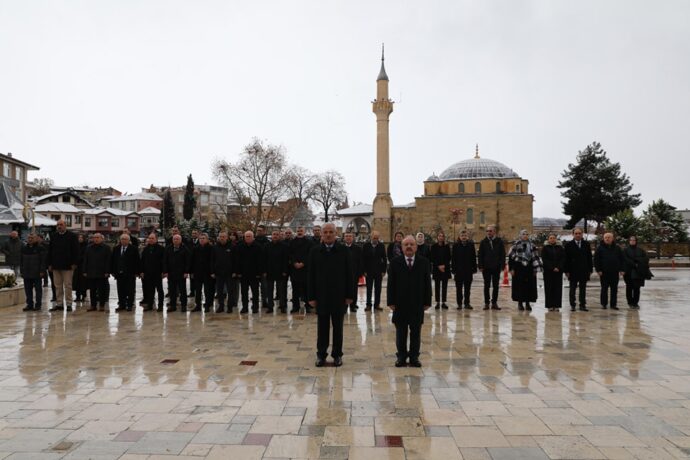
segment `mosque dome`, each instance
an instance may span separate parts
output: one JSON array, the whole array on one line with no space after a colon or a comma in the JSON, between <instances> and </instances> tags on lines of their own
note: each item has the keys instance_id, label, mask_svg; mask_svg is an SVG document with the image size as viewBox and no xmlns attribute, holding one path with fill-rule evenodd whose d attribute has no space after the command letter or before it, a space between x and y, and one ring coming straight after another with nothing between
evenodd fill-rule
<instances>
[{"instance_id":1,"label":"mosque dome","mask_svg":"<svg viewBox=\"0 0 690 460\"><path fill-rule=\"evenodd\" d=\"M452 165L442 172L439 177L440 180L467 179L494 178L519 178L519 175L509 167L497 161L476 157L471 159L461 161Z\"/></svg>"}]
</instances>

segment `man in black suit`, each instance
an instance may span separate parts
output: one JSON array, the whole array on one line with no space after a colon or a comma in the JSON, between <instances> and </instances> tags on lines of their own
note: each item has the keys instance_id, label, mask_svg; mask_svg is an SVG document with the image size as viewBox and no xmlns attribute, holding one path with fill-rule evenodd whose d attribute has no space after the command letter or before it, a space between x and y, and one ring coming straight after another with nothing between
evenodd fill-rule
<instances>
[{"instance_id":1,"label":"man in black suit","mask_svg":"<svg viewBox=\"0 0 690 460\"><path fill-rule=\"evenodd\" d=\"M238 248L236 270L236 276L240 279L242 308L240 313L248 313L249 297L249 290L251 290L252 300L252 313L258 313L259 309L259 292L260 280L264 272L264 260L263 249L254 241L254 234L251 230L244 233L244 242Z\"/></svg>"},{"instance_id":2,"label":"man in black suit","mask_svg":"<svg viewBox=\"0 0 690 460\"><path fill-rule=\"evenodd\" d=\"M264 246L266 274L266 285L267 313L274 313L274 293L277 294L279 308L282 313L287 313L287 278L289 270L289 256L288 247L283 243L279 230L274 230L271 235L271 241Z\"/></svg>"},{"instance_id":3,"label":"man in black suit","mask_svg":"<svg viewBox=\"0 0 690 460\"><path fill-rule=\"evenodd\" d=\"M224 312L231 313L236 305L232 304L235 297L237 288L234 271L234 266L236 262L236 253L237 247L228 241L228 235L227 231L221 231L218 235L217 244L212 247L213 253L211 271L211 275L215 280L216 292L218 299L218 306L216 312ZM227 295L227 309L226 311L225 300Z\"/></svg>"},{"instance_id":4,"label":"man in black suit","mask_svg":"<svg viewBox=\"0 0 690 460\"><path fill-rule=\"evenodd\" d=\"M173 312L177 310L177 299L179 294L181 307L181 312L187 312L187 301L186 280L189 275L191 260L191 255L188 248L182 244L182 237L179 233L172 235L171 246L166 247L164 261L164 272L163 276L168 278L168 292L170 300L170 305L167 312Z\"/></svg>"},{"instance_id":5,"label":"man in black suit","mask_svg":"<svg viewBox=\"0 0 690 460\"><path fill-rule=\"evenodd\" d=\"M164 248L158 244L158 239L156 233L152 233L147 236L146 243L141 254L141 271L140 276L142 281L143 299L143 303L144 311L149 311L153 309L154 303L154 294L157 293L158 301L158 312L163 311L164 295L162 279L163 272Z\"/></svg>"},{"instance_id":6,"label":"man in black suit","mask_svg":"<svg viewBox=\"0 0 690 460\"><path fill-rule=\"evenodd\" d=\"M214 281L211 277L212 265L212 246L210 245L208 236L205 232L198 236L198 244L194 248L192 254L191 276L193 285L195 290L195 308L191 311L196 312L201 311L202 303L202 292L204 297L203 306L205 312L209 312L214 300L214 294L215 288Z\"/></svg>"},{"instance_id":7,"label":"man in black suit","mask_svg":"<svg viewBox=\"0 0 690 460\"><path fill-rule=\"evenodd\" d=\"M569 302L571 307L571 311L576 311L576 290L579 294L579 309L582 311L588 311L586 304L586 290L587 284L593 271L593 264L591 248L589 243L583 239L583 230L576 227L573 231L573 240L569 241L565 246L565 263L564 272L569 282Z\"/></svg>"},{"instance_id":8,"label":"man in black suit","mask_svg":"<svg viewBox=\"0 0 690 460\"><path fill-rule=\"evenodd\" d=\"M295 313L299 312L302 301L306 302L306 285L308 268L307 267L307 261L310 251L313 246L312 241L305 236L305 231L303 227L296 228L296 235L290 243L290 265L291 271L290 275L292 290L292 306L291 313ZM308 314L311 309L306 303L305 310Z\"/></svg>"},{"instance_id":9,"label":"man in black suit","mask_svg":"<svg viewBox=\"0 0 690 460\"><path fill-rule=\"evenodd\" d=\"M496 230L495 226L489 225L486 231L487 236L481 241L478 253L478 268L482 273L484 281L484 297L485 303L484 310L489 310L489 308L496 310L501 310L497 303L500 275L504 268L506 263L506 256L504 243L502 239L496 235ZM491 296L489 291L492 287Z\"/></svg>"},{"instance_id":10,"label":"man in black suit","mask_svg":"<svg viewBox=\"0 0 690 460\"><path fill-rule=\"evenodd\" d=\"M445 240L445 235L442 231L437 234L437 242L433 244L430 251L432 266L433 268L432 273L435 284L435 298L436 304L435 309L443 308L448 309L446 302L447 298L447 291L448 281L451 276L450 266L451 262L451 251L450 247Z\"/></svg>"},{"instance_id":11,"label":"man in black suit","mask_svg":"<svg viewBox=\"0 0 690 460\"><path fill-rule=\"evenodd\" d=\"M417 243L413 236L409 235L402 240L403 255L395 257L390 263L387 286L387 302L389 307L393 312L393 322L396 328L396 338L397 358L395 366L400 367L405 366L408 356L411 367L422 367L419 359L421 339L421 329L424 318L424 313L431 305L431 289L430 266L429 260L417 254ZM410 337L409 350L407 342L408 332Z\"/></svg>"},{"instance_id":12,"label":"man in black suit","mask_svg":"<svg viewBox=\"0 0 690 460\"><path fill-rule=\"evenodd\" d=\"M354 234L351 232L346 232L344 236L344 246L349 251L352 263L353 275L353 294L352 302L350 305L350 311L356 312L358 308L357 303L359 280L363 273L362 248L354 243Z\"/></svg>"},{"instance_id":13,"label":"man in black suit","mask_svg":"<svg viewBox=\"0 0 690 460\"><path fill-rule=\"evenodd\" d=\"M308 266L307 298L311 307L316 309L318 318L317 327L317 357L316 366L321 367L325 365L329 341L331 323L333 327L333 335L331 355L334 359L334 364L337 368L342 365L343 326L344 314L354 295L352 278L353 272L349 253L345 247L336 243L336 230L334 224L328 223L322 227L321 244L312 248L309 254Z\"/></svg>"},{"instance_id":14,"label":"man in black suit","mask_svg":"<svg viewBox=\"0 0 690 460\"><path fill-rule=\"evenodd\" d=\"M366 279L366 290L367 294L365 311L372 311L372 287L374 292L374 301L373 305L376 310L382 310L380 307L380 301L383 275L386 271L387 265L387 260L386 251L384 245L380 240L380 235L378 231L373 231L371 235L371 241L364 244L362 254L364 275Z\"/></svg>"},{"instance_id":15,"label":"man in black suit","mask_svg":"<svg viewBox=\"0 0 690 460\"><path fill-rule=\"evenodd\" d=\"M130 242L130 237L127 233L120 235L120 244L117 245L112 252L111 265L111 272L116 279L118 298L118 308L114 311L118 312L123 310L132 311L134 304L136 282L136 278L140 273L140 259L138 251Z\"/></svg>"},{"instance_id":16,"label":"man in black suit","mask_svg":"<svg viewBox=\"0 0 690 460\"><path fill-rule=\"evenodd\" d=\"M452 246L451 269L455 276L456 293L457 309L463 309L463 305L466 310L472 310L473 308L470 304L470 293L473 276L477 271L477 265L475 245L470 239L466 230L460 232L459 240Z\"/></svg>"}]
</instances>

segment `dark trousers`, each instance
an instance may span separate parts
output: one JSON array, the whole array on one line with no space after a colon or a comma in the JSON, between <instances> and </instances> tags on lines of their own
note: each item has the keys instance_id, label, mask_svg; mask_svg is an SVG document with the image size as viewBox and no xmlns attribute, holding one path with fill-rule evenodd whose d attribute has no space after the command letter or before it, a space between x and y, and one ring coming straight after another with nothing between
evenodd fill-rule
<instances>
[{"instance_id":1,"label":"dark trousers","mask_svg":"<svg viewBox=\"0 0 690 460\"><path fill-rule=\"evenodd\" d=\"M469 276L464 278L460 277L455 277L456 295L456 299L458 307L462 305L466 306L470 306L470 293L472 282L473 281L471 276Z\"/></svg>"},{"instance_id":2,"label":"dark trousers","mask_svg":"<svg viewBox=\"0 0 690 460\"><path fill-rule=\"evenodd\" d=\"M222 311L226 308L225 303L226 295L228 299L227 306L227 311L231 311L236 306L237 292L237 279L232 277L232 275L216 275L216 293L218 297L218 311Z\"/></svg>"},{"instance_id":3,"label":"dark trousers","mask_svg":"<svg viewBox=\"0 0 690 460\"><path fill-rule=\"evenodd\" d=\"M182 308L186 308L187 304L187 299L186 280L183 276L178 278L168 278L168 291L170 302L170 308L176 308L178 295L180 299L180 304Z\"/></svg>"},{"instance_id":4,"label":"dark trousers","mask_svg":"<svg viewBox=\"0 0 690 460\"><path fill-rule=\"evenodd\" d=\"M266 291L267 309L273 310L275 305L274 298L277 297L279 307L283 310L287 308L287 277L282 275L268 275L265 279L266 287Z\"/></svg>"},{"instance_id":5,"label":"dark trousers","mask_svg":"<svg viewBox=\"0 0 690 460\"><path fill-rule=\"evenodd\" d=\"M52 299L56 299L56 290L55 285L53 272L49 270L48 274L50 281L51 291L52 295Z\"/></svg>"},{"instance_id":6,"label":"dark trousers","mask_svg":"<svg viewBox=\"0 0 690 460\"><path fill-rule=\"evenodd\" d=\"M415 360L419 359L421 340L421 330L422 324L417 323L413 324L401 322L395 323L396 331L396 338L397 358L403 361L408 358L411 360ZM407 341L408 337L408 331L409 333L409 350Z\"/></svg>"},{"instance_id":7,"label":"dark trousers","mask_svg":"<svg viewBox=\"0 0 690 460\"><path fill-rule=\"evenodd\" d=\"M259 279L255 277L243 277L240 279L241 287L241 291L242 305L243 309L247 309L249 302L249 291L251 288L252 302L252 311L258 311L259 287Z\"/></svg>"},{"instance_id":8,"label":"dark trousers","mask_svg":"<svg viewBox=\"0 0 690 460\"><path fill-rule=\"evenodd\" d=\"M39 276L39 278L24 278L24 285L26 300L26 306L30 308L40 309L42 302L42 280ZM34 291L35 293L35 304L34 301Z\"/></svg>"},{"instance_id":9,"label":"dark trousers","mask_svg":"<svg viewBox=\"0 0 690 460\"><path fill-rule=\"evenodd\" d=\"M164 304L164 294L161 273L152 273L150 274L145 274L142 280L143 303L149 307L153 307L154 303L154 296L157 292L158 307L162 308Z\"/></svg>"},{"instance_id":10,"label":"dark trousers","mask_svg":"<svg viewBox=\"0 0 690 460\"><path fill-rule=\"evenodd\" d=\"M624 281L626 281L626 297L628 305L634 306L638 304L640 299L640 292L641 288L642 280L628 278Z\"/></svg>"},{"instance_id":11,"label":"dark trousers","mask_svg":"<svg viewBox=\"0 0 690 460\"><path fill-rule=\"evenodd\" d=\"M354 296L350 305L352 307L357 307L357 304L358 292L360 275L354 275L353 286L353 290Z\"/></svg>"},{"instance_id":12,"label":"dark trousers","mask_svg":"<svg viewBox=\"0 0 690 460\"><path fill-rule=\"evenodd\" d=\"M266 277L262 276L259 280L259 288L261 296L261 304L263 308L268 308L269 304L268 299L268 283Z\"/></svg>"},{"instance_id":13,"label":"dark trousers","mask_svg":"<svg viewBox=\"0 0 690 460\"><path fill-rule=\"evenodd\" d=\"M104 306L108 299L109 289L106 288L109 286L109 280L103 276L98 278L90 278L87 280L88 282L90 298L90 303L91 307Z\"/></svg>"},{"instance_id":14,"label":"dark trousers","mask_svg":"<svg viewBox=\"0 0 690 460\"><path fill-rule=\"evenodd\" d=\"M382 284L382 274L367 274L366 279L366 306L371 308L372 304L372 288L374 292L374 301L373 305L377 308L380 304Z\"/></svg>"},{"instance_id":15,"label":"dark trousers","mask_svg":"<svg viewBox=\"0 0 690 460\"><path fill-rule=\"evenodd\" d=\"M492 270L484 269L482 273L484 281L484 298L485 304L496 304L498 296L499 288L499 280L501 272L500 270Z\"/></svg>"},{"instance_id":16,"label":"dark trousers","mask_svg":"<svg viewBox=\"0 0 690 460\"><path fill-rule=\"evenodd\" d=\"M545 271L543 275L544 280L545 302L545 308L562 308L562 302L563 276L561 272L547 272Z\"/></svg>"},{"instance_id":17,"label":"dark trousers","mask_svg":"<svg viewBox=\"0 0 690 460\"><path fill-rule=\"evenodd\" d=\"M135 300L135 292L136 280L135 276L127 275L118 275L116 282L118 298L118 305L122 308L133 308Z\"/></svg>"},{"instance_id":18,"label":"dark trousers","mask_svg":"<svg viewBox=\"0 0 690 460\"><path fill-rule=\"evenodd\" d=\"M600 301L602 306L606 306L609 305L609 290L610 292L610 306L613 307L617 306L617 294L619 279L619 272L609 272L611 273L604 272L600 278L601 288Z\"/></svg>"},{"instance_id":19,"label":"dark trousers","mask_svg":"<svg viewBox=\"0 0 690 460\"><path fill-rule=\"evenodd\" d=\"M445 303L447 299L448 279L434 279L435 289L435 298L436 304L440 302Z\"/></svg>"},{"instance_id":20,"label":"dark trousers","mask_svg":"<svg viewBox=\"0 0 690 460\"><path fill-rule=\"evenodd\" d=\"M296 279L295 275L290 277L292 292L292 299L293 309L299 309L301 304L300 301L304 302L306 305L306 281Z\"/></svg>"},{"instance_id":21,"label":"dark trousers","mask_svg":"<svg viewBox=\"0 0 690 460\"><path fill-rule=\"evenodd\" d=\"M325 359L328 353L327 352L329 344L330 332L330 325L333 328L331 354L333 358L343 357L343 333L344 313L342 309L338 308L337 311L323 314L321 313L318 314L317 331L317 357L321 359ZM323 308L323 306L318 306L318 308Z\"/></svg>"},{"instance_id":22,"label":"dark trousers","mask_svg":"<svg viewBox=\"0 0 690 460\"><path fill-rule=\"evenodd\" d=\"M569 301L571 308L575 308L576 304L576 293L577 291L579 302L579 308L586 308L586 294L587 280L574 278L571 274L569 282Z\"/></svg>"},{"instance_id":23,"label":"dark trousers","mask_svg":"<svg viewBox=\"0 0 690 460\"><path fill-rule=\"evenodd\" d=\"M211 275L201 276L194 275L193 283L195 290L195 306L200 307L202 300L202 293L203 291L204 301L203 307L209 308L213 304L214 298L215 284L213 278L209 277Z\"/></svg>"}]
</instances>

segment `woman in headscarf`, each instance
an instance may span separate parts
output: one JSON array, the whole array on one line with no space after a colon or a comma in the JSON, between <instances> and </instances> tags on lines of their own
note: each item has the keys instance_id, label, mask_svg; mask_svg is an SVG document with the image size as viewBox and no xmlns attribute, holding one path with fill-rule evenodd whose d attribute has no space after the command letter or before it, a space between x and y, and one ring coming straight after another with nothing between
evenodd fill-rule
<instances>
[{"instance_id":1,"label":"woman in headscarf","mask_svg":"<svg viewBox=\"0 0 690 460\"><path fill-rule=\"evenodd\" d=\"M637 246L637 236L631 236L628 241L628 246L623 250L624 264L624 279L626 286L626 296L629 307L633 309L639 309L640 290L645 284L645 280L652 277L649 267L649 259L645 251Z\"/></svg>"},{"instance_id":2,"label":"woman in headscarf","mask_svg":"<svg viewBox=\"0 0 690 460\"><path fill-rule=\"evenodd\" d=\"M525 230L521 230L517 241L515 241L508 255L510 272L512 277L512 300L518 302L518 309L521 311L525 310L530 311L532 310L530 303L537 301L537 279L536 274L541 268L542 264L536 247L529 240L529 233Z\"/></svg>"},{"instance_id":3,"label":"woman in headscarf","mask_svg":"<svg viewBox=\"0 0 690 460\"><path fill-rule=\"evenodd\" d=\"M416 254L420 255L430 260L431 256L430 255L430 246L426 242L426 238L423 232L418 232L415 237L417 244L417 250Z\"/></svg>"},{"instance_id":4,"label":"woman in headscarf","mask_svg":"<svg viewBox=\"0 0 690 460\"><path fill-rule=\"evenodd\" d=\"M563 271L565 264L565 252L555 233L550 233L546 242L542 250L544 289L545 293L545 305L549 311L559 311L562 306L563 275Z\"/></svg>"}]
</instances>

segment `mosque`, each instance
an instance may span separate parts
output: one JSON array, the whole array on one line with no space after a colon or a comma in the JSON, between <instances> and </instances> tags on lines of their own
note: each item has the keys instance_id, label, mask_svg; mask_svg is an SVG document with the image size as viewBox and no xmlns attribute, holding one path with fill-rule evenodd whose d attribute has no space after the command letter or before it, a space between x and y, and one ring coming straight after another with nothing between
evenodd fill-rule
<instances>
[{"instance_id":1,"label":"mosque","mask_svg":"<svg viewBox=\"0 0 690 460\"><path fill-rule=\"evenodd\" d=\"M377 97L372 103L377 125L377 192L372 205L360 205L338 211L344 228L359 232L380 231L383 240L390 241L395 232L414 233L420 231L433 236L443 230L449 238L455 239L460 230L466 229L478 240L488 225L496 225L499 234L511 239L523 228L532 233L533 211L533 197L529 192L528 181L510 168L500 162L480 157L479 147L475 146L474 156L451 165L439 175L432 175L424 182L423 195L415 198L413 203L400 206L394 205L390 194L389 153L389 121L394 103L388 96L389 81L384 64L384 57L382 52L381 66L377 81Z\"/></svg>"}]
</instances>

